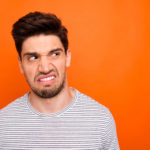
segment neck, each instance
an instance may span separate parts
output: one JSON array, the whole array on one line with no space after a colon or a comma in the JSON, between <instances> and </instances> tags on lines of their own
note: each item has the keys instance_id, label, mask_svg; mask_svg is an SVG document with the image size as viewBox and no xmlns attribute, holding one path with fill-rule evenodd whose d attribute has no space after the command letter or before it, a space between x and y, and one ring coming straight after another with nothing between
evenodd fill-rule
<instances>
[{"instance_id":1,"label":"neck","mask_svg":"<svg viewBox=\"0 0 150 150\"><path fill-rule=\"evenodd\" d=\"M45 114L49 114L58 112L62 110L66 107L70 105L74 97L74 95L75 91L71 88L67 86L65 86L59 94L54 97L50 98L42 98L38 96L32 91L30 92L29 96L29 100L33 108L39 112Z\"/></svg>"}]
</instances>

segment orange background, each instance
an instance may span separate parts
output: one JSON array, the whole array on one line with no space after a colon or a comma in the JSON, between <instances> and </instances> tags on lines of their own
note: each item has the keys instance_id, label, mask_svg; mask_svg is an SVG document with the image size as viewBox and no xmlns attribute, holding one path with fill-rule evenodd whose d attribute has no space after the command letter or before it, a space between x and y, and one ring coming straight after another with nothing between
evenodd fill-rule
<instances>
[{"instance_id":1,"label":"orange background","mask_svg":"<svg viewBox=\"0 0 150 150\"><path fill-rule=\"evenodd\" d=\"M72 52L72 63L68 71L69 84L84 93L90 96L106 106L109 107L115 119L116 123L119 142L121 150L148 150L150 146L150 107L150 66L150 4L149 0L78 0L7 0L1 1L0 8L0 63L0 84L1 82L0 91L0 109L9 103L29 90L29 89L24 78L20 73L17 60L17 54L14 43L10 33L12 28L12 24L20 17L31 11L35 11L35 10L54 13L61 18L64 24L69 29L69 47Z\"/></svg>"}]
</instances>

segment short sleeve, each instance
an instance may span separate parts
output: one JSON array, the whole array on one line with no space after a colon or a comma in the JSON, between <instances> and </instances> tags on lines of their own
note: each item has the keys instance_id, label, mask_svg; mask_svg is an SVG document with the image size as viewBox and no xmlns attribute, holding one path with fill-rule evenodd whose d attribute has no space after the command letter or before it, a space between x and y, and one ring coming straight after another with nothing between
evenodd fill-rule
<instances>
[{"instance_id":1,"label":"short sleeve","mask_svg":"<svg viewBox=\"0 0 150 150\"><path fill-rule=\"evenodd\" d=\"M119 146L118 141L117 135L115 122L113 117L110 111L108 111L110 110L106 108L106 121L107 119L104 132L103 141L103 150L120 150Z\"/></svg>"}]
</instances>

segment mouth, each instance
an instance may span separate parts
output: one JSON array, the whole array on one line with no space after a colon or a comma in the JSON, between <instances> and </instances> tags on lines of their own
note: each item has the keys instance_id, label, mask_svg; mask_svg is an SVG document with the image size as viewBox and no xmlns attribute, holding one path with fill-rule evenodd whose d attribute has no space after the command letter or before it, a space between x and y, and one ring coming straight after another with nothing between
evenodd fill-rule
<instances>
[{"instance_id":1,"label":"mouth","mask_svg":"<svg viewBox=\"0 0 150 150\"><path fill-rule=\"evenodd\" d=\"M43 85L50 85L51 84L55 81L56 77L55 75L42 75L44 76L40 76L37 80L38 84Z\"/></svg>"}]
</instances>

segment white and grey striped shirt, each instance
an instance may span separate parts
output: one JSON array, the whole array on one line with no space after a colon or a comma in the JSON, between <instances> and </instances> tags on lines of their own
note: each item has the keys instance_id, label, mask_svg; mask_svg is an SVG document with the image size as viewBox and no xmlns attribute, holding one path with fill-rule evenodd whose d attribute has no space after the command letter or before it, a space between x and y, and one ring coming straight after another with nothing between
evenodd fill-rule
<instances>
[{"instance_id":1,"label":"white and grey striped shirt","mask_svg":"<svg viewBox=\"0 0 150 150\"><path fill-rule=\"evenodd\" d=\"M42 114L33 109L28 99L28 94L24 95L23 97L19 98L11 103L0 111L0 150L119 150L119 147L116 132L115 123L113 118L111 114L108 109L94 100L76 90L74 99L72 103L68 107L61 111L53 114L45 115L47 114Z\"/></svg>"}]
</instances>

